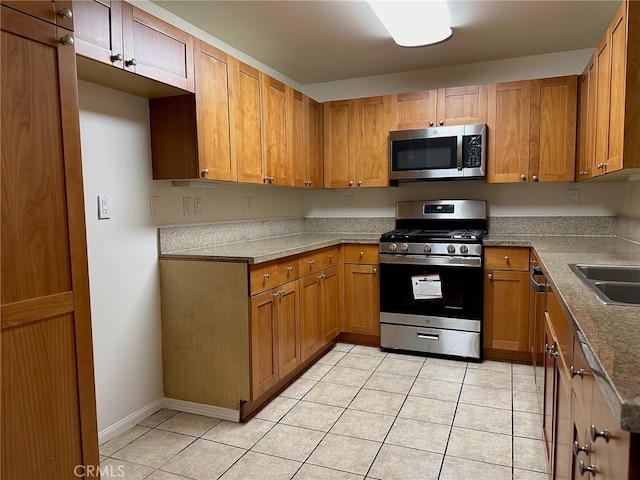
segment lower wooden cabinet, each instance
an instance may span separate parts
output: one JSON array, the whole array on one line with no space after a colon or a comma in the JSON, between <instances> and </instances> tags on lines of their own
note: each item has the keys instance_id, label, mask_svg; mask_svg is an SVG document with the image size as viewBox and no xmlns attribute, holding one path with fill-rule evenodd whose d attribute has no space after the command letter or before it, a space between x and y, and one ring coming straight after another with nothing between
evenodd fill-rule
<instances>
[{"instance_id":1,"label":"lower wooden cabinet","mask_svg":"<svg viewBox=\"0 0 640 480\"><path fill-rule=\"evenodd\" d=\"M336 337L338 333L338 303L339 299L337 267L331 267L316 273L304 277L299 280L301 310L300 314L301 332L301 357L303 361Z\"/></svg>"}]
</instances>

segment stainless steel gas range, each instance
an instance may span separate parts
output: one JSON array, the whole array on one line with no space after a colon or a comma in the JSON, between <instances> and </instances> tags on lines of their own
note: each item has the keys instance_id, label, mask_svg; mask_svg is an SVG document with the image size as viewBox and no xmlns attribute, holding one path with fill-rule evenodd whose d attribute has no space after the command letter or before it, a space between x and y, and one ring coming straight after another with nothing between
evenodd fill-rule
<instances>
[{"instance_id":1,"label":"stainless steel gas range","mask_svg":"<svg viewBox=\"0 0 640 480\"><path fill-rule=\"evenodd\" d=\"M486 202L473 200L439 200L427 201L398 202L396 206L396 229L380 236L380 258L381 346L385 348L438 354L479 360L482 356L483 272L483 251L482 240L486 234L487 224Z\"/></svg>"}]
</instances>

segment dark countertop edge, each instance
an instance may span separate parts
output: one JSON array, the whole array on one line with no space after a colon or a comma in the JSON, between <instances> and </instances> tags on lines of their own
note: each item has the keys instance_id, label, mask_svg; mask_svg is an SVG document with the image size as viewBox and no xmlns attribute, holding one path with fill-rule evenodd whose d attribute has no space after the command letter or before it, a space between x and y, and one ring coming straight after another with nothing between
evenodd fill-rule
<instances>
[{"instance_id":1,"label":"dark countertop edge","mask_svg":"<svg viewBox=\"0 0 640 480\"><path fill-rule=\"evenodd\" d=\"M562 293L562 289L554 279L548 269L544 258L545 252L541 250L536 250L535 241L525 238L518 238L514 235L506 234L494 234L485 239L482 244L486 247L526 247L533 248L542 264L543 269L547 272L547 279L553 291L557 292L560 306L576 331L580 332L580 337L586 341L590 352L591 359L597 362L597 366L592 366L596 383L601 389L606 400L621 428L632 433L640 433L640 423L626 421L625 418L639 418L640 403L633 403L625 402L622 398L602 363L594 352L587 336L573 314ZM621 238L613 236L597 236L600 237Z\"/></svg>"}]
</instances>

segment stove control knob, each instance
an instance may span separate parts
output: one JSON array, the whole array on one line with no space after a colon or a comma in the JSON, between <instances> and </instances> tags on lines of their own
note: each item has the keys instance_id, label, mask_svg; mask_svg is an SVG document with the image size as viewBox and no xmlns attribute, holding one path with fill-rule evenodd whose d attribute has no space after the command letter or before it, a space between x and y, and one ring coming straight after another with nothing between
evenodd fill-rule
<instances>
[{"instance_id":1,"label":"stove control knob","mask_svg":"<svg viewBox=\"0 0 640 480\"><path fill-rule=\"evenodd\" d=\"M455 246L453 245L448 245L447 248L447 252L450 253L455 253Z\"/></svg>"},{"instance_id":2,"label":"stove control knob","mask_svg":"<svg viewBox=\"0 0 640 480\"><path fill-rule=\"evenodd\" d=\"M391 243L388 247L389 251L394 252L396 252L398 248L397 244L393 243Z\"/></svg>"},{"instance_id":3,"label":"stove control knob","mask_svg":"<svg viewBox=\"0 0 640 480\"><path fill-rule=\"evenodd\" d=\"M409 248L408 244L404 243L402 243L399 248L401 252L407 252Z\"/></svg>"},{"instance_id":4,"label":"stove control knob","mask_svg":"<svg viewBox=\"0 0 640 480\"><path fill-rule=\"evenodd\" d=\"M460 248L460 253L465 254L469 253L468 252L468 248L467 245L461 245Z\"/></svg>"},{"instance_id":5,"label":"stove control knob","mask_svg":"<svg viewBox=\"0 0 640 480\"><path fill-rule=\"evenodd\" d=\"M427 244L425 245L424 246L424 252L427 253L431 252L431 245Z\"/></svg>"}]
</instances>

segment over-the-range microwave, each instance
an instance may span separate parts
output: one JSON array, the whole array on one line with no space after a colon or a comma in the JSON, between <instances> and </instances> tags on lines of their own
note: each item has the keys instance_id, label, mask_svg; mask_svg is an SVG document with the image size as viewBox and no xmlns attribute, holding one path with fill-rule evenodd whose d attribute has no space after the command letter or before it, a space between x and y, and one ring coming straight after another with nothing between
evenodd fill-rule
<instances>
[{"instance_id":1,"label":"over-the-range microwave","mask_svg":"<svg viewBox=\"0 0 640 480\"><path fill-rule=\"evenodd\" d=\"M395 131L390 132L389 136L390 168L390 181L403 181L455 179L476 179L485 177L486 124L481 124L470 125L444 126L424 129Z\"/></svg>"}]
</instances>

